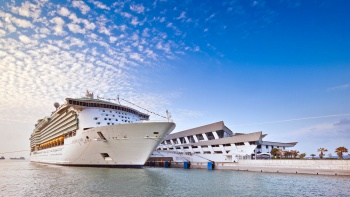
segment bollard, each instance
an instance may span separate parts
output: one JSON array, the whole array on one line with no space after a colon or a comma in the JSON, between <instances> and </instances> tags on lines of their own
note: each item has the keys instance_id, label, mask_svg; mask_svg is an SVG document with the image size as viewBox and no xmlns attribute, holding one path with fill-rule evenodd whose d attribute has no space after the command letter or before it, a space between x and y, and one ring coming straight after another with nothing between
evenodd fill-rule
<instances>
[{"instance_id":1,"label":"bollard","mask_svg":"<svg viewBox=\"0 0 350 197\"><path fill-rule=\"evenodd\" d=\"M214 163L212 162L208 162L207 164L208 170L213 170L214 168Z\"/></svg>"},{"instance_id":2,"label":"bollard","mask_svg":"<svg viewBox=\"0 0 350 197\"><path fill-rule=\"evenodd\" d=\"M170 162L169 161L165 161L164 166L165 168L169 168L170 166Z\"/></svg>"},{"instance_id":3,"label":"bollard","mask_svg":"<svg viewBox=\"0 0 350 197\"><path fill-rule=\"evenodd\" d=\"M187 161L185 162L184 163L184 169L189 169L190 167L190 163L191 162Z\"/></svg>"}]
</instances>

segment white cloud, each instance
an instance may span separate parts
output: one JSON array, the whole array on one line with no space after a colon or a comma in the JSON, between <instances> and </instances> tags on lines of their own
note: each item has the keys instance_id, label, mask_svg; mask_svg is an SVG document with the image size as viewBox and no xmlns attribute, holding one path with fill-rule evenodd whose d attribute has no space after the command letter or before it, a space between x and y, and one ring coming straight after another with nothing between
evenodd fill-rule
<instances>
[{"instance_id":1,"label":"white cloud","mask_svg":"<svg viewBox=\"0 0 350 197\"><path fill-rule=\"evenodd\" d=\"M106 6L106 5L101 2L97 1L92 1L93 4L97 7L101 9L110 10L110 8Z\"/></svg>"},{"instance_id":2,"label":"white cloud","mask_svg":"<svg viewBox=\"0 0 350 197\"><path fill-rule=\"evenodd\" d=\"M19 38L20 41L27 44L33 42L30 40L32 39L24 35L20 35Z\"/></svg>"},{"instance_id":3,"label":"white cloud","mask_svg":"<svg viewBox=\"0 0 350 197\"><path fill-rule=\"evenodd\" d=\"M160 50L164 50L166 53L170 53L171 52L169 43L163 44L162 42L158 42L156 46L156 48Z\"/></svg>"},{"instance_id":4,"label":"white cloud","mask_svg":"<svg viewBox=\"0 0 350 197\"><path fill-rule=\"evenodd\" d=\"M138 5L133 4L133 5L130 6L130 10L135 12L139 14L144 12L145 8L144 6L140 4Z\"/></svg>"},{"instance_id":5,"label":"white cloud","mask_svg":"<svg viewBox=\"0 0 350 197\"><path fill-rule=\"evenodd\" d=\"M338 91L345 90L350 88L350 84L344 84L336 86L326 89L329 91Z\"/></svg>"},{"instance_id":6,"label":"white cloud","mask_svg":"<svg viewBox=\"0 0 350 197\"><path fill-rule=\"evenodd\" d=\"M131 24L135 26L139 24L139 22L137 18L138 17L133 17L131 23Z\"/></svg>"},{"instance_id":7,"label":"white cloud","mask_svg":"<svg viewBox=\"0 0 350 197\"><path fill-rule=\"evenodd\" d=\"M116 37L112 36L110 38L109 36L110 43L114 43L117 39Z\"/></svg>"},{"instance_id":8,"label":"white cloud","mask_svg":"<svg viewBox=\"0 0 350 197\"><path fill-rule=\"evenodd\" d=\"M63 7L62 7L58 10L58 14L60 14L62 16L67 16L71 13L70 12L67 8Z\"/></svg>"},{"instance_id":9,"label":"white cloud","mask_svg":"<svg viewBox=\"0 0 350 197\"><path fill-rule=\"evenodd\" d=\"M10 14L6 13L4 13L0 11L0 17L4 18L5 21L10 24L11 23L15 24L17 27L26 28L32 28L34 27L30 21L18 18L15 17Z\"/></svg>"},{"instance_id":10,"label":"white cloud","mask_svg":"<svg viewBox=\"0 0 350 197\"><path fill-rule=\"evenodd\" d=\"M149 37L150 36L149 32L149 28L145 28L142 33L142 36L145 37Z\"/></svg>"},{"instance_id":11,"label":"white cloud","mask_svg":"<svg viewBox=\"0 0 350 197\"><path fill-rule=\"evenodd\" d=\"M82 12L80 13L85 14L90 11L90 7L82 1L80 0L75 0L73 1L72 2L72 6L77 8Z\"/></svg>"},{"instance_id":12,"label":"white cloud","mask_svg":"<svg viewBox=\"0 0 350 197\"><path fill-rule=\"evenodd\" d=\"M140 62L143 62L144 61L142 57L141 59L141 55L137 53L131 53L130 56L130 58L136 60Z\"/></svg>"},{"instance_id":13,"label":"white cloud","mask_svg":"<svg viewBox=\"0 0 350 197\"><path fill-rule=\"evenodd\" d=\"M37 2L37 5L31 3L27 1L23 2L25 3L22 3L21 7L12 6L11 8L11 12L19 15L22 16L35 19L39 18L39 17L41 13L41 6L46 3L44 1L40 2Z\"/></svg>"},{"instance_id":14,"label":"white cloud","mask_svg":"<svg viewBox=\"0 0 350 197\"><path fill-rule=\"evenodd\" d=\"M74 45L81 47L86 44L84 43L85 42L77 38L74 37L70 39L70 46L76 46Z\"/></svg>"},{"instance_id":15,"label":"white cloud","mask_svg":"<svg viewBox=\"0 0 350 197\"><path fill-rule=\"evenodd\" d=\"M0 30L0 37L5 36L6 35L6 31L1 29Z\"/></svg>"},{"instance_id":16,"label":"white cloud","mask_svg":"<svg viewBox=\"0 0 350 197\"><path fill-rule=\"evenodd\" d=\"M85 30L83 29L78 25L73 23L71 23L67 25L69 30L74 33L78 33L85 34Z\"/></svg>"},{"instance_id":17,"label":"white cloud","mask_svg":"<svg viewBox=\"0 0 350 197\"><path fill-rule=\"evenodd\" d=\"M18 29L16 27L11 24L6 24L5 27L10 33L14 32Z\"/></svg>"},{"instance_id":18,"label":"white cloud","mask_svg":"<svg viewBox=\"0 0 350 197\"><path fill-rule=\"evenodd\" d=\"M47 34L47 35L51 34L51 32L48 28L45 27L41 28L40 27L40 31L39 29L40 33Z\"/></svg>"},{"instance_id":19,"label":"white cloud","mask_svg":"<svg viewBox=\"0 0 350 197\"><path fill-rule=\"evenodd\" d=\"M177 20L181 19L185 19L186 18L185 14L186 16L186 12L183 11L180 15L180 16L175 19L179 19Z\"/></svg>"},{"instance_id":20,"label":"white cloud","mask_svg":"<svg viewBox=\"0 0 350 197\"><path fill-rule=\"evenodd\" d=\"M212 19L214 16L215 18L215 13L211 14L207 19L206 17L206 21L208 21Z\"/></svg>"},{"instance_id":21,"label":"white cloud","mask_svg":"<svg viewBox=\"0 0 350 197\"><path fill-rule=\"evenodd\" d=\"M106 35L110 36L111 34L110 30L103 26L99 28L98 31L100 33L106 34Z\"/></svg>"},{"instance_id":22,"label":"white cloud","mask_svg":"<svg viewBox=\"0 0 350 197\"><path fill-rule=\"evenodd\" d=\"M50 22L55 24L55 25L52 29L55 33L57 35L64 35L65 33L65 31L63 29L64 24L65 24L64 20L60 17L54 17L54 18L50 20Z\"/></svg>"},{"instance_id":23,"label":"white cloud","mask_svg":"<svg viewBox=\"0 0 350 197\"><path fill-rule=\"evenodd\" d=\"M129 13L125 12L121 12L120 15L126 18L130 18L133 16Z\"/></svg>"}]
</instances>

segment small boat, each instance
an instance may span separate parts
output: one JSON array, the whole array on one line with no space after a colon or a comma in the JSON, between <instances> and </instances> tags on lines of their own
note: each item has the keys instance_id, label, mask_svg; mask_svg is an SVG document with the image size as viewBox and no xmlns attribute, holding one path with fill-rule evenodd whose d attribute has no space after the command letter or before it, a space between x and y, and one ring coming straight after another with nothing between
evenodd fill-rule
<instances>
[{"instance_id":1,"label":"small boat","mask_svg":"<svg viewBox=\"0 0 350 197\"><path fill-rule=\"evenodd\" d=\"M15 158L17 157L13 158L9 158L12 160L25 160L25 158L23 157Z\"/></svg>"},{"instance_id":2,"label":"small boat","mask_svg":"<svg viewBox=\"0 0 350 197\"><path fill-rule=\"evenodd\" d=\"M1 155L0 160L4 160L5 158L6 157L2 156Z\"/></svg>"}]
</instances>

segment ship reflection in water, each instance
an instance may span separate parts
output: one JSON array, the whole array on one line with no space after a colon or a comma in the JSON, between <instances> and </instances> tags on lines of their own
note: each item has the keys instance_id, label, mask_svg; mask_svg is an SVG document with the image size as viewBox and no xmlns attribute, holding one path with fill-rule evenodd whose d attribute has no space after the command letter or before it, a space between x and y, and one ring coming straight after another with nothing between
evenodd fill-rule
<instances>
[{"instance_id":1,"label":"ship reflection in water","mask_svg":"<svg viewBox=\"0 0 350 197\"><path fill-rule=\"evenodd\" d=\"M126 169L83 167L69 167L34 163L25 161L23 162L17 162L8 160L0 163L1 184L0 187L0 196L110 196L349 196L350 192L350 180L348 176L333 176L272 173L264 173L223 170L216 170L210 171L204 170L173 168L160 168Z\"/></svg>"}]
</instances>

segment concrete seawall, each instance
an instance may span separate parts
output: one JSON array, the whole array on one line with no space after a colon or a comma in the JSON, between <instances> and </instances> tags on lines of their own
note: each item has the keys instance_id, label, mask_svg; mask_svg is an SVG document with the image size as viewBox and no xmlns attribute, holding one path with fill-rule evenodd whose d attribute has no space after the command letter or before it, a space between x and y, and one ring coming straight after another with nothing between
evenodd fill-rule
<instances>
[{"instance_id":1,"label":"concrete seawall","mask_svg":"<svg viewBox=\"0 0 350 197\"><path fill-rule=\"evenodd\" d=\"M285 160L241 160L237 163L227 162L215 162L215 169L221 169L243 171L265 172L282 173L306 174L323 175L346 175L350 176L350 160L289 160ZM207 169L207 162L191 162L190 168L195 169ZM184 165L183 162L171 162L170 167L179 168L183 168ZM160 162L156 162L154 166L165 166Z\"/></svg>"}]
</instances>

